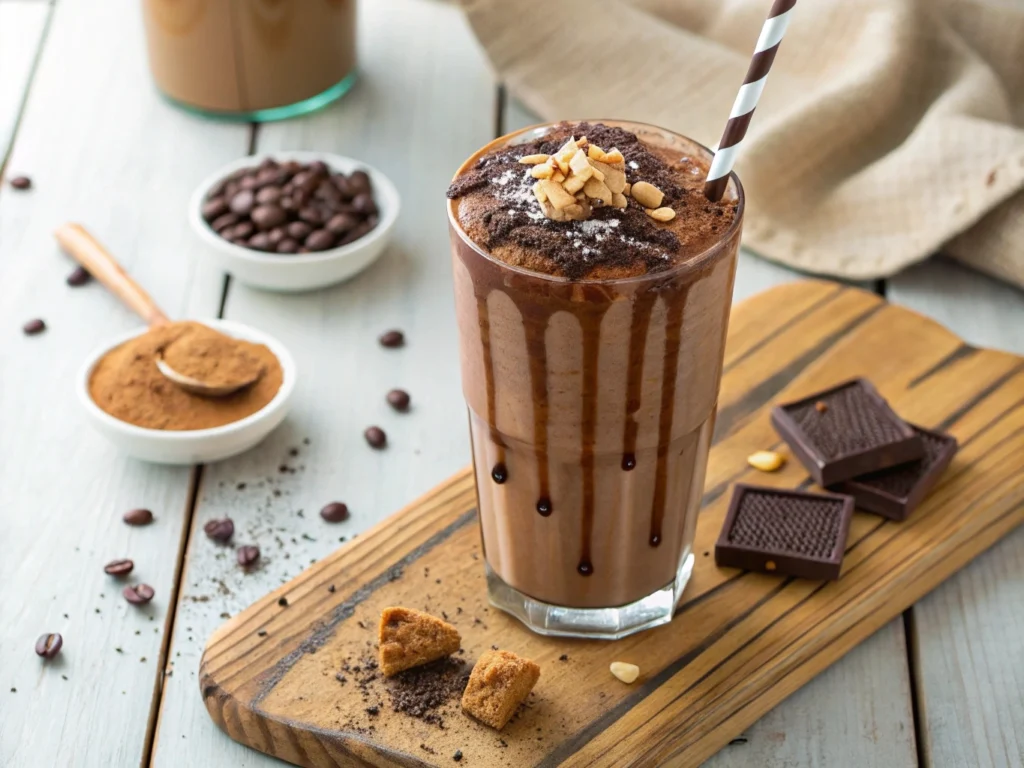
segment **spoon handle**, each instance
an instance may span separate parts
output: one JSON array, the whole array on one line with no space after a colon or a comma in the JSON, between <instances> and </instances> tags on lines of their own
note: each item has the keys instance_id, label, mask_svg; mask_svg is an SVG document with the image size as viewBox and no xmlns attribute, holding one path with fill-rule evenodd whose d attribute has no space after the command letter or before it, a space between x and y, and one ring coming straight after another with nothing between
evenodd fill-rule
<instances>
[{"instance_id":1,"label":"spoon handle","mask_svg":"<svg viewBox=\"0 0 1024 768\"><path fill-rule=\"evenodd\" d=\"M147 293L129 276L113 257L82 225L74 223L66 223L57 228L54 233L56 239L65 250L95 278L130 308L143 318L150 327L168 324L170 320Z\"/></svg>"}]
</instances>

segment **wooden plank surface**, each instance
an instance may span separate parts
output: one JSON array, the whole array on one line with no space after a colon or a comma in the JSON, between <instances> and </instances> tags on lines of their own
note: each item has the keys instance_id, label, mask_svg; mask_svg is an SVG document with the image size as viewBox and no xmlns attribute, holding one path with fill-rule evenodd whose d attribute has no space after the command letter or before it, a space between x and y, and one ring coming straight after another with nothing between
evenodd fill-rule
<instances>
[{"instance_id":1,"label":"wooden plank surface","mask_svg":"<svg viewBox=\"0 0 1024 768\"><path fill-rule=\"evenodd\" d=\"M33 176L33 190L19 194L0 189L0 444L0 571L5 619L0 628L0 766L124 766L142 763L160 678L159 667L189 499L190 470L150 466L127 459L87 426L74 392L74 377L92 349L108 338L141 324L96 284L72 290L63 280L73 267L55 246L51 230L66 219L80 220L92 229L172 315L187 308L196 266L184 217L186 198L207 170L245 151L245 128L213 125L187 117L160 102L149 83L137 4L63 0L57 5L11 157L11 167ZM132 579L155 587L155 601L140 609L123 601L120 583L102 573L105 562L128 555L137 563ZM42 664L32 651L38 634L62 632L65 649L54 663ZM130 528L121 521L122 512L141 505L153 509L158 521L148 528ZM23 337L21 323L39 315L50 327L40 336Z\"/></svg>"},{"instance_id":2,"label":"wooden plank surface","mask_svg":"<svg viewBox=\"0 0 1024 768\"><path fill-rule=\"evenodd\" d=\"M3 0L0 4L0 168L2 168L11 142L35 62L37 53L41 44L50 12L50 4L29 0ZM7 178L12 175L8 169Z\"/></svg>"},{"instance_id":3,"label":"wooden plank surface","mask_svg":"<svg viewBox=\"0 0 1024 768\"><path fill-rule=\"evenodd\" d=\"M757 481L788 488L808 481L795 461L771 476L747 468L745 456L775 439L767 418L772 402L797 398L854 375L869 375L899 413L914 422L951 431L960 440L961 450L943 481L909 521L898 525L864 513L855 514L842 579L829 584L775 578L717 568L710 557L699 555L679 618L670 625L614 643L574 643L536 636L509 617L485 610L478 538L472 510L475 500L468 474L462 474L226 623L210 640L201 670L201 683L211 715L235 738L302 765L434 763L418 746L426 742L442 756L460 748L470 761L490 765L696 765L768 710L1024 520L1024 489L1017 483L1024 461L1023 358L987 351L951 357L961 342L937 325L864 292L823 283L803 283L774 289L737 307L730 333L720 413L732 413L711 454L706 508L698 525L696 553L709 552L721 526L732 481ZM495 642L538 660L544 669L536 700L503 734L507 748L495 741L494 733L449 710L443 731L432 730L388 709L384 692L370 690L369 705L381 699L380 713L360 714L361 691L332 679L344 661L372 652L373 625L382 605L404 604L448 614L462 631L467 660ZM613 659L640 659L644 682L627 690L603 672ZM896 342L908 352L895 360L880 353ZM568 653L572 664L559 666L560 653Z\"/></svg>"},{"instance_id":4,"label":"wooden plank surface","mask_svg":"<svg viewBox=\"0 0 1024 768\"><path fill-rule=\"evenodd\" d=\"M275 335L293 351L300 373L293 414L265 445L241 457L205 469L188 551L171 655L175 674L167 681L153 763L160 766L215 764L277 764L227 739L210 720L199 695L196 674L203 645L225 614L235 613L340 546L339 539L363 531L464 466L470 459L458 367L447 226L442 197L454 168L493 135L496 90L477 45L456 7L425 0L378 0L361 5L361 79L350 94L325 112L297 121L260 126L257 150L318 149L360 158L386 172L402 194L402 210L393 243L379 262L345 285L292 297L254 291L233 282L226 302L226 317L253 324ZM226 515L236 520L236 543L259 543L265 558L262 568L246 576L236 567L233 550L214 546L200 530L207 519ZM346 502L352 511L352 520L336 526L323 523L316 511L333 499ZM413 407L407 415L395 414L383 397L394 386L410 391ZM370 451L361 434L372 423L386 429L390 446L383 452ZM405 330L406 348L390 351L377 345L377 335L391 327ZM282 463L297 471L280 473Z\"/></svg>"},{"instance_id":5,"label":"wooden plank surface","mask_svg":"<svg viewBox=\"0 0 1024 768\"><path fill-rule=\"evenodd\" d=\"M899 617L750 727L738 741L706 761L707 768L766 768L789 765L839 764L848 759L860 765L902 766L915 764L913 715L903 622ZM734 304L770 287L803 279L801 274L741 249L733 293ZM539 122L540 118L503 90L503 133Z\"/></svg>"},{"instance_id":6,"label":"wooden plank surface","mask_svg":"<svg viewBox=\"0 0 1024 768\"><path fill-rule=\"evenodd\" d=\"M913 607L914 651L926 765L941 768L964 766L1020 768L1024 763L1024 614L1024 531L1020 529ZM889 281L888 296L894 301L936 318L973 344L1024 353L1024 293L945 259L936 259L906 271Z\"/></svg>"}]
</instances>

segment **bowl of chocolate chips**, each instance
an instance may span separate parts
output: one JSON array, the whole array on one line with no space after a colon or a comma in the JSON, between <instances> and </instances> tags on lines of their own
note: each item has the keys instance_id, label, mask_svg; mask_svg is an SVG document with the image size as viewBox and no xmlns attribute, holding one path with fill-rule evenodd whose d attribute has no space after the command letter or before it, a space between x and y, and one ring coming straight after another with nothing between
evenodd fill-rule
<instances>
[{"instance_id":1,"label":"bowl of chocolate chips","mask_svg":"<svg viewBox=\"0 0 1024 768\"><path fill-rule=\"evenodd\" d=\"M278 291L304 291L322 287L349 279L377 259L383 252L399 212L399 196L393 184L381 172L355 159L326 153L297 151L245 157L225 166L200 183L189 204L190 224L203 242L205 256L241 282L259 288Z\"/></svg>"}]
</instances>

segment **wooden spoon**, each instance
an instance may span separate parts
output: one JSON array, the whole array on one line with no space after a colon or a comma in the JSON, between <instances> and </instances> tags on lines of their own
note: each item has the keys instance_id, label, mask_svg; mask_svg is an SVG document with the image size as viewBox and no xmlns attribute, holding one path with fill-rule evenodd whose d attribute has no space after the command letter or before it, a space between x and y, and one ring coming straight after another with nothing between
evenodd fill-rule
<instances>
[{"instance_id":1,"label":"wooden spoon","mask_svg":"<svg viewBox=\"0 0 1024 768\"><path fill-rule=\"evenodd\" d=\"M130 277L107 250L81 225L67 222L55 230L54 236L66 252L80 264L95 278L144 320L150 328L170 324L170 320L147 293ZM226 385L215 386L177 372L160 357L155 362L162 375L183 389L198 395L218 397L228 395L254 383L260 377L258 373L247 380Z\"/></svg>"}]
</instances>

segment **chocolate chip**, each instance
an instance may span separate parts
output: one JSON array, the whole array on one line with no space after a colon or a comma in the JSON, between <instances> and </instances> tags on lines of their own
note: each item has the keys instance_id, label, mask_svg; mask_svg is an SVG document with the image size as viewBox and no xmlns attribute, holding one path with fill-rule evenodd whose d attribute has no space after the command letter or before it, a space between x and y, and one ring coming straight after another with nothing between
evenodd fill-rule
<instances>
[{"instance_id":1,"label":"chocolate chip","mask_svg":"<svg viewBox=\"0 0 1024 768\"><path fill-rule=\"evenodd\" d=\"M23 333L26 335L36 335L43 332L46 328L46 323L41 319L37 318L27 321L22 327Z\"/></svg>"},{"instance_id":2,"label":"chocolate chip","mask_svg":"<svg viewBox=\"0 0 1024 768\"><path fill-rule=\"evenodd\" d=\"M202 206L201 213L205 221L211 222L228 212L229 209L227 201L222 197L214 197L206 201Z\"/></svg>"},{"instance_id":3,"label":"chocolate chip","mask_svg":"<svg viewBox=\"0 0 1024 768\"><path fill-rule=\"evenodd\" d=\"M231 198L229 205L231 211L239 215L247 215L253 210L255 203L255 197L252 189L243 189Z\"/></svg>"},{"instance_id":4,"label":"chocolate chip","mask_svg":"<svg viewBox=\"0 0 1024 768\"><path fill-rule=\"evenodd\" d=\"M257 562L260 557L260 550L258 546L252 545L245 545L239 547L236 552L236 557L238 564L244 568L248 568Z\"/></svg>"},{"instance_id":5,"label":"chocolate chip","mask_svg":"<svg viewBox=\"0 0 1024 768\"><path fill-rule=\"evenodd\" d=\"M226 229L235 225L241 220L237 214L228 212L224 214L213 221L210 226L218 233L223 233Z\"/></svg>"},{"instance_id":6,"label":"chocolate chip","mask_svg":"<svg viewBox=\"0 0 1024 768\"><path fill-rule=\"evenodd\" d=\"M32 182L28 176L20 175L22 176L17 176L10 179L10 186L15 189L20 190L26 190L31 188Z\"/></svg>"},{"instance_id":7,"label":"chocolate chip","mask_svg":"<svg viewBox=\"0 0 1024 768\"><path fill-rule=\"evenodd\" d=\"M358 225L359 221L354 215L347 213L339 213L330 218L326 224L326 229L336 235L344 235Z\"/></svg>"},{"instance_id":8,"label":"chocolate chip","mask_svg":"<svg viewBox=\"0 0 1024 768\"><path fill-rule=\"evenodd\" d=\"M403 412L407 411L410 405L410 396L406 391L399 389L393 389L387 393L386 400L396 411Z\"/></svg>"},{"instance_id":9,"label":"chocolate chip","mask_svg":"<svg viewBox=\"0 0 1024 768\"><path fill-rule=\"evenodd\" d=\"M134 562L130 559L125 558L111 561L104 566L104 572L109 575L118 576L123 576L128 574L134 569Z\"/></svg>"},{"instance_id":10,"label":"chocolate chip","mask_svg":"<svg viewBox=\"0 0 1024 768\"><path fill-rule=\"evenodd\" d=\"M368 444L375 449L381 449L386 447L387 441L385 432L380 428L376 426L371 426L364 431L364 436Z\"/></svg>"},{"instance_id":11,"label":"chocolate chip","mask_svg":"<svg viewBox=\"0 0 1024 768\"><path fill-rule=\"evenodd\" d=\"M288 224L286 228L288 234L293 238L297 240L304 240L312 231L312 227L307 223L300 221L296 221Z\"/></svg>"},{"instance_id":12,"label":"chocolate chip","mask_svg":"<svg viewBox=\"0 0 1024 768\"><path fill-rule=\"evenodd\" d=\"M89 282L91 278L91 274L83 267L79 266L67 276L66 281L69 286L75 287L79 287Z\"/></svg>"},{"instance_id":13,"label":"chocolate chip","mask_svg":"<svg viewBox=\"0 0 1024 768\"><path fill-rule=\"evenodd\" d=\"M234 531L234 525L232 519L228 518L210 520L204 524L204 533L211 539L221 543L226 543L232 538Z\"/></svg>"},{"instance_id":14,"label":"chocolate chip","mask_svg":"<svg viewBox=\"0 0 1024 768\"><path fill-rule=\"evenodd\" d=\"M285 238L275 245L275 251L280 254L293 254L299 252L299 243L294 240L289 238Z\"/></svg>"},{"instance_id":15,"label":"chocolate chip","mask_svg":"<svg viewBox=\"0 0 1024 768\"><path fill-rule=\"evenodd\" d=\"M381 345L387 348L397 348L405 345L404 334L399 330L389 330L381 335L378 340Z\"/></svg>"},{"instance_id":16,"label":"chocolate chip","mask_svg":"<svg viewBox=\"0 0 1024 768\"><path fill-rule=\"evenodd\" d=\"M122 591L123 595L128 602L136 605L150 602L154 596L155 593L152 587L144 583L142 584L126 586Z\"/></svg>"},{"instance_id":17,"label":"chocolate chip","mask_svg":"<svg viewBox=\"0 0 1024 768\"><path fill-rule=\"evenodd\" d=\"M347 505L340 502L331 502L322 508L319 514L325 521L333 523L342 522L350 518L350 514Z\"/></svg>"},{"instance_id":18,"label":"chocolate chip","mask_svg":"<svg viewBox=\"0 0 1024 768\"><path fill-rule=\"evenodd\" d=\"M258 232L249 239L247 243L248 247L256 250L267 251L271 249L271 246L269 236L266 232Z\"/></svg>"},{"instance_id":19,"label":"chocolate chip","mask_svg":"<svg viewBox=\"0 0 1024 768\"><path fill-rule=\"evenodd\" d=\"M154 516L151 510L139 508L128 511L124 514L122 519L126 524L134 526L143 526L148 525L153 522Z\"/></svg>"},{"instance_id":20,"label":"chocolate chip","mask_svg":"<svg viewBox=\"0 0 1024 768\"><path fill-rule=\"evenodd\" d=\"M287 218L287 214L284 209L277 205L271 204L260 205L254 208L251 213L251 217L254 224L261 230L268 230L278 226L286 222Z\"/></svg>"},{"instance_id":21,"label":"chocolate chip","mask_svg":"<svg viewBox=\"0 0 1024 768\"><path fill-rule=\"evenodd\" d=\"M35 647L35 651L37 655L48 660L55 658L62 648L63 640L62 636L58 633L48 633L40 636L36 642Z\"/></svg>"},{"instance_id":22,"label":"chocolate chip","mask_svg":"<svg viewBox=\"0 0 1024 768\"><path fill-rule=\"evenodd\" d=\"M330 249L334 245L335 237L332 233L325 229L316 229L304 240L304 245L312 251L322 251Z\"/></svg>"}]
</instances>

